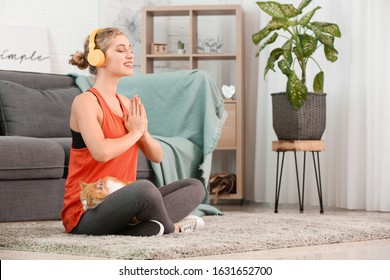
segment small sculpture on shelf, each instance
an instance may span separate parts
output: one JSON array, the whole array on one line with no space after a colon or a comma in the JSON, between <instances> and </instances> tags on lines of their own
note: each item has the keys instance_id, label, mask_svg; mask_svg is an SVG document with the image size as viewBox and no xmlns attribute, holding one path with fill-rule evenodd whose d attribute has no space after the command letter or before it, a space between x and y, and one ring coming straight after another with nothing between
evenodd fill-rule
<instances>
[{"instance_id":1,"label":"small sculpture on shelf","mask_svg":"<svg viewBox=\"0 0 390 280\"><path fill-rule=\"evenodd\" d=\"M208 48L208 52L211 53L220 53L222 50L223 43L221 38L220 37L214 38L211 37L204 40L204 45ZM203 45L203 49L205 53L206 52L204 47Z\"/></svg>"},{"instance_id":2,"label":"small sculpture on shelf","mask_svg":"<svg viewBox=\"0 0 390 280\"><path fill-rule=\"evenodd\" d=\"M223 85L222 88L222 94L224 98L229 99L234 99L235 95L235 87L234 85L226 86L228 85Z\"/></svg>"}]
</instances>

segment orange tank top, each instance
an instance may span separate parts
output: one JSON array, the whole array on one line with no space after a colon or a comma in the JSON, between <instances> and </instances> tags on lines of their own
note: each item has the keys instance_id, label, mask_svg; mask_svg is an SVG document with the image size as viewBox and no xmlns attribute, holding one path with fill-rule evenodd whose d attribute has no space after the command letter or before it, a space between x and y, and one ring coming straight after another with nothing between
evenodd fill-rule
<instances>
[{"instance_id":1,"label":"orange tank top","mask_svg":"<svg viewBox=\"0 0 390 280\"><path fill-rule=\"evenodd\" d=\"M110 161L103 163L95 160L87 148L75 149L72 144L70 155L68 176L65 184L64 205L61 215L63 223L67 233L71 232L74 227L76 227L80 219L84 212L80 198L80 180L86 183L91 183L96 181L100 178L107 176L112 176L125 181L136 181L136 176L138 153L138 142L125 152ZM123 118L118 116L112 112L103 98L96 89L92 88L90 90L97 98L103 112L103 117L102 130L105 138L119 138L127 133L124 123ZM116 96L119 101L123 112L128 112L118 95Z\"/></svg>"}]
</instances>

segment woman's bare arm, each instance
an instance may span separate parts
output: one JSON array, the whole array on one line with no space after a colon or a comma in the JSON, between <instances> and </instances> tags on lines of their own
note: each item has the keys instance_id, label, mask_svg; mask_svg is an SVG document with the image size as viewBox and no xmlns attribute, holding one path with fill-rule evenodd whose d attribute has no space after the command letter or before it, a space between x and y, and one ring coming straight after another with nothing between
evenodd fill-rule
<instances>
[{"instance_id":1,"label":"woman's bare arm","mask_svg":"<svg viewBox=\"0 0 390 280\"><path fill-rule=\"evenodd\" d=\"M101 125L103 118L103 114L95 96L88 93L83 93L75 98L72 107L70 125L73 130L81 133L85 143L92 155L97 161L106 162L116 157L124 152L137 142L140 139L144 132L145 126L145 119L139 114L133 114L130 119L126 119L127 128L130 132L120 138L110 139L104 137L101 127Z\"/></svg>"}]
</instances>

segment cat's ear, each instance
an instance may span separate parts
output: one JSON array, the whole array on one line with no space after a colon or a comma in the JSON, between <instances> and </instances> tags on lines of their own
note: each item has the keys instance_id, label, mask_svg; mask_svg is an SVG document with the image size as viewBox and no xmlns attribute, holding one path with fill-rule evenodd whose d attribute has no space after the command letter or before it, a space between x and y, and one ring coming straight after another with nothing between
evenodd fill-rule
<instances>
[{"instance_id":1,"label":"cat's ear","mask_svg":"<svg viewBox=\"0 0 390 280\"><path fill-rule=\"evenodd\" d=\"M79 183L82 189L84 189L87 185L87 184L80 180Z\"/></svg>"}]
</instances>

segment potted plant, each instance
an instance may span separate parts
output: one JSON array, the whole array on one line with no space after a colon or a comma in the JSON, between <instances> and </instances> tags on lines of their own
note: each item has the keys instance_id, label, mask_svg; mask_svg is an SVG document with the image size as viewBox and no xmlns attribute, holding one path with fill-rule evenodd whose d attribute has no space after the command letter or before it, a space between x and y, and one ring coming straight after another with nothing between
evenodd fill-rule
<instances>
[{"instance_id":1,"label":"potted plant","mask_svg":"<svg viewBox=\"0 0 390 280\"><path fill-rule=\"evenodd\" d=\"M183 42L180 40L177 42L177 48L178 54L184 54L184 46L185 46Z\"/></svg>"},{"instance_id":2,"label":"potted plant","mask_svg":"<svg viewBox=\"0 0 390 280\"><path fill-rule=\"evenodd\" d=\"M279 140L320 140L325 129L326 117L326 95L323 91L324 83L324 73L313 55L322 48L328 61L335 62L338 57L338 53L334 46L335 37L341 37L341 33L337 24L325 22L312 21L313 15L322 7L318 6L306 13L302 12L313 0L302 0L297 8L290 4L282 4L275 1L256 2L261 10L272 17L266 26L252 35L253 44L258 45L262 42L256 54L256 58L266 46L275 43L280 36L286 41L271 51L265 69L264 78L270 69L274 71L275 63L277 63L280 70L287 78L285 93L272 93L273 115L273 126ZM319 67L319 72L315 75L313 83L313 92L309 92L306 82L307 72L307 66L309 62L313 62ZM309 124L312 128L307 127Z\"/></svg>"}]
</instances>

